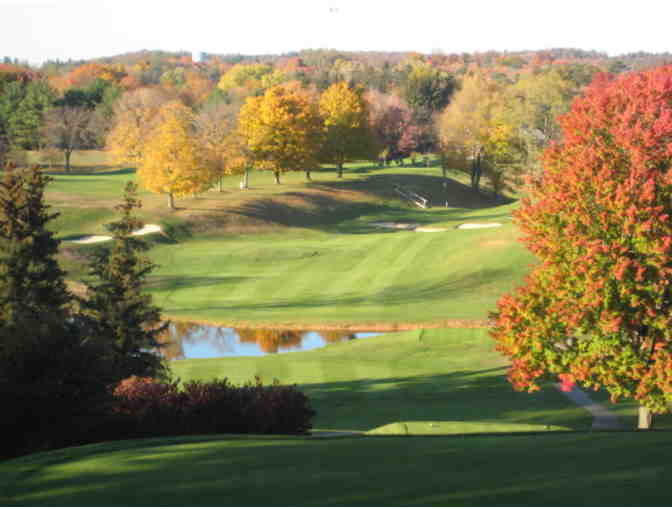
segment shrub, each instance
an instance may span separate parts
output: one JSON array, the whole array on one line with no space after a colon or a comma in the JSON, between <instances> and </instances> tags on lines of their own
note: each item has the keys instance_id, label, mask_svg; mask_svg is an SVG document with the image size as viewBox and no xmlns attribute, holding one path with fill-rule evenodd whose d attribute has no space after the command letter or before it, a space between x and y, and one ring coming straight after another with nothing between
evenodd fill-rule
<instances>
[{"instance_id":1,"label":"shrub","mask_svg":"<svg viewBox=\"0 0 672 510\"><path fill-rule=\"evenodd\" d=\"M270 386L264 386L260 378L236 388L227 378L205 382L195 381L187 383L180 390L178 381L163 383L150 378L131 377L118 384L113 393L114 399L113 414L117 417L128 417L134 426L125 428L125 433L134 436L181 435L235 433L274 434L306 434L311 426L311 420L315 413L310 406L308 398L294 386L283 386L276 381Z\"/></svg>"}]
</instances>

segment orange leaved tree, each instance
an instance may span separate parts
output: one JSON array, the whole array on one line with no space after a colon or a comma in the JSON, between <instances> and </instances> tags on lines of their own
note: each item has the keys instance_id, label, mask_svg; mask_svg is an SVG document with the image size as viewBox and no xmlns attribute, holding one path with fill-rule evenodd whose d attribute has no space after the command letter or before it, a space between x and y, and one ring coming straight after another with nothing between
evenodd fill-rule
<instances>
[{"instance_id":1,"label":"orange leaved tree","mask_svg":"<svg viewBox=\"0 0 672 510\"><path fill-rule=\"evenodd\" d=\"M562 142L551 146L544 155L544 173L530 184L530 195L514 215L524 235L524 242L540 261L528 277L525 286L499 300L493 333L499 351L511 359L509 378L515 389L533 391L539 389L539 383L554 373L568 389L576 382L595 389L604 388L614 400L630 397L640 403L639 428L651 427L652 413L668 413L672 402L672 65L644 72L625 74L616 79L599 75L583 96L575 101L570 112L559 119L563 134Z\"/></svg>"}]
</instances>

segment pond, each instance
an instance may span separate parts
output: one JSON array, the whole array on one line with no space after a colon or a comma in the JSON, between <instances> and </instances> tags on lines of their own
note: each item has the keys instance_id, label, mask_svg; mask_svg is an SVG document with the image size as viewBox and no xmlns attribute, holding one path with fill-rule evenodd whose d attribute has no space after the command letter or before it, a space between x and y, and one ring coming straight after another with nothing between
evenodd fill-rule
<instances>
[{"instance_id":1,"label":"pond","mask_svg":"<svg viewBox=\"0 0 672 510\"><path fill-rule=\"evenodd\" d=\"M381 332L357 332L346 330L309 331L301 330L234 328L213 326L189 322L172 322L159 341L163 344L159 351L169 360L199 359L232 356L261 356L311 350L330 344L355 340L385 334Z\"/></svg>"}]
</instances>

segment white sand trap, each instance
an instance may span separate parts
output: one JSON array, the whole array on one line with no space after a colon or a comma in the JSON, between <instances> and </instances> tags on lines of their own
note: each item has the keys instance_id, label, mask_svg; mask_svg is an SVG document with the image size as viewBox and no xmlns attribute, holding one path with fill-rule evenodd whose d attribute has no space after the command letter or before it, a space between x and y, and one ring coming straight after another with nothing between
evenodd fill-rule
<instances>
[{"instance_id":1,"label":"white sand trap","mask_svg":"<svg viewBox=\"0 0 672 510\"><path fill-rule=\"evenodd\" d=\"M106 241L113 239L109 236L96 235L94 236L89 236L81 238L80 239L71 241L71 242L79 244L85 244L96 243Z\"/></svg>"},{"instance_id":2,"label":"white sand trap","mask_svg":"<svg viewBox=\"0 0 672 510\"><path fill-rule=\"evenodd\" d=\"M437 227L419 227L415 229L415 232L444 232L448 229Z\"/></svg>"},{"instance_id":3,"label":"white sand trap","mask_svg":"<svg viewBox=\"0 0 672 510\"><path fill-rule=\"evenodd\" d=\"M96 235L91 236L87 236L76 240L70 241L78 244L86 244L97 243L112 240L112 236ZM143 228L133 232L131 235L136 236L145 235L151 233L160 232L162 228L158 225L152 224L147 224Z\"/></svg>"},{"instance_id":4,"label":"white sand trap","mask_svg":"<svg viewBox=\"0 0 672 510\"><path fill-rule=\"evenodd\" d=\"M437 227L422 227L418 224L406 223L382 222L376 222L369 225L385 228L394 229L408 230L418 232L442 232L448 229Z\"/></svg>"},{"instance_id":5,"label":"white sand trap","mask_svg":"<svg viewBox=\"0 0 672 510\"><path fill-rule=\"evenodd\" d=\"M489 228L493 228L500 227L503 225L500 223L464 223L466 224L461 224L456 227L459 229L472 229Z\"/></svg>"},{"instance_id":6,"label":"white sand trap","mask_svg":"<svg viewBox=\"0 0 672 510\"><path fill-rule=\"evenodd\" d=\"M159 225L153 224L148 224L143 227L143 228L133 232L132 235L136 236L159 232L161 231L161 227Z\"/></svg>"}]
</instances>

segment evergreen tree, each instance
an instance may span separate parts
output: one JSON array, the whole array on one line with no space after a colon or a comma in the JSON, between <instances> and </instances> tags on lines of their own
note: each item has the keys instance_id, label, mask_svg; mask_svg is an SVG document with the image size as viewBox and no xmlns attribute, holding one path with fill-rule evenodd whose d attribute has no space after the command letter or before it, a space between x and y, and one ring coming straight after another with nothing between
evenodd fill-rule
<instances>
[{"instance_id":1,"label":"evergreen tree","mask_svg":"<svg viewBox=\"0 0 672 510\"><path fill-rule=\"evenodd\" d=\"M14 146L26 149L37 149L41 145L42 137L41 131L44 115L53 104L56 98L56 92L51 88L47 82L37 81L27 84L25 91L25 95L8 121L8 132Z\"/></svg>"},{"instance_id":2,"label":"evergreen tree","mask_svg":"<svg viewBox=\"0 0 672 510\"><path fill-rule=\"evenodd\" d=\"M100 346L86 340L82 325L71 316L71 296L66 287L64 275L56 260L58 244L46 224L56 216L44 202L44 189L51 179L41 174L36 167L20 171L8 165L0 185L0 400L3 404L3 411L0 415L0 457L71 444L81 435L78 428L83 417L99 413L99 406L107 401L107 385L114 382L103 363L104 357ZM14 432L21 429L20 436Z\"/></svg>"},{"instance_id":3,"label":"evergreen tree","mask_svg":"<svg viewBox=\"0 0 672 510\"><path fill-rule=\"evenodd\" d=\"M96 281L90 285L88 297L82 301L82 310L98 340L110 344L112 349L112 364L120 379L132 376L159 376L165 374L167 369L156 349L161 345L158 341L159 335L168 325L161 325L160 309L152 304L151 296L143 293L142 289L148 275L155 267L143 253L148 250L148 244L137 236L132 236L132 232L143 227L143 223L132 213L142 205L137 196L137 185L129 181L125 188L124 202L115 208L122 214L119 220L107 226L113 237L112 247L107 250L101 250L93 255L90 274Z\"/></svg>"},{"instance_id":4,"label":"evergreen tree","mask_svg":"<svg viewBox=\"0 0 672 510\"><path fill-rule=\"evenodd\" d=\"M59 242L47 228L47 223L57 217L59 213L49 213L49 206L44 203L44 191L51 178L40 173L36 167L21 172L8 165L0 186L0 325L19 323L25 320L43 322L49 317L65 317L72 298L65 285L64 274L56 260Z\"/></svg>"}]
</instances>

